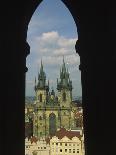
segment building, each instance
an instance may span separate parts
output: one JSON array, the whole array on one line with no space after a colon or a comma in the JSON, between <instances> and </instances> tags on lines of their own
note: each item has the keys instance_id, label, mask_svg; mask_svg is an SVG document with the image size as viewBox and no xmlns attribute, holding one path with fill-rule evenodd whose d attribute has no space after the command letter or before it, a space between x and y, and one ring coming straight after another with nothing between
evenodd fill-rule
<instances>
[{"instance_id":1,"label":"building","mask_svg":"<svg viewBox=\"0 0 116 155\"><path fill-rule=\"evenodd\" d=\"M25 141L25 155L50 155L50 147L48 142L47 144L47 141L45 139L41 138L42 139L38 139L35 137L31 137L30 139L26 138Z\"/></svg>"},{"instance_id":2,"label":"building","mask_svg":"<svg viewBox=\"0 0 116 155\"><path fill-rule=\"evenodd\" d=\"M30 116L30 112L29 114L27 108L25 108L25 139L26 137L29 138L33 136L33 119L31 115Z\"/></svg>"},{"instance_id":3,"label":"building","mask_svg":"<svg viewBox=\"0 0 116 155\"><path fill-rule=\"evenodd\" d=\"M57 88L58 94L56 95L54 90L52 89L51 93L49 90L49 82L50 81L46 82L46 74L45 74L43 66L42 61L41 62L40 72L38 74L38 80L37 82L35 78L35 88L36 100L34 104L33 123L33 132L34 136L39 137L43 137L54 136L57 130L63 127L63 128L67 129L76 128L76 123L74 118L75 110L78 108L72 104L72 82L70 79L68 69L67 69L63 57L63 62L62 66L60 70L60 79L57 79Z\"/></svg>"},{"instance_id":4,"label":"building","mask_svg":"<svg viewBox=\"0 0 116 155\"><path fill-rule=\"evenodd\" d=\"M83 153L83 143L82 145L83 141L81 139L82 137L78 131L66 131L66 129L62 128L61 127L60 131L57 131L55 137L54 135L50 141L50 155L85 155L81 153Z\"/></svg>"}]
</instances>

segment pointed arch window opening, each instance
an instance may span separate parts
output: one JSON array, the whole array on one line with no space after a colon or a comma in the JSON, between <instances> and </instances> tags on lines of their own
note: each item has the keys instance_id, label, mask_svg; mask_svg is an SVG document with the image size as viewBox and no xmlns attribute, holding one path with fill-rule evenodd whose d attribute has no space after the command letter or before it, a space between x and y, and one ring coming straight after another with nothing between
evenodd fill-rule
<instances>
[{"instance_id":1,"label":"pointed arch window opening","mask_svg":"<svg viewBox=\"0 0 116 155\"><path fill-rule=\"evenodd\" d=\"M63 96L63 100L65 103L66 99L66 93L64 91Z\"/></svg>"},{"instance_id":2,"label":"pointed arch window opening","mask_svg":"<svg viewBox=\"0 0 116 155\"><path fill-rule=\"evenodd\" d=\"M42 102L42 94L40 94L39 97L40 102Z\"/></svg>"},{"instance_id":3,"label":"pointed arch window opening","mask_svg":"<svg viewBox=\"0 0 116 155\"><path fill-rule=\"evenodd\" d=\"M50 116L49 114L49 131L50 135L54 135L56 131L56 115L55 114L51 114ZM63 62L64 70L62 75L64 79L66 75L64 74L65 72L69 73L67 72L69 71L65 69L64 55L63 58ZM68 99L67 98L65 91L62 95L62 99L64 102ZM43 101L43 97L42 94L40 94L38 95L38 99L41 103ZM42 67L40 71L42 74L43 72L43 67L42 62L41 60L41 65ZM70 81L68 81L70 85L68 86L71 86L72 82L70 79L68 80ZM62 82L64 83L64 88L67 83L66 81ZM57 81L58 86L59 84L59 88L60 90L60 86L58 80ZM43 87L43 85L42 84L44 83L41 83L42 81L40 83L41 87ZM47 78L45 77L47 76L43 75L44 79L45 79ZM69 77L69 74L68 74L67 74L68 79ZM42 120L41 117L41 115L39 119ZM40 135L42 135L42 132L40 132ZM65 115L66 115L65 111L64 114ZM72 87L69 88L72 89ZM61 119L60 116L59 119ZM35 82L36 84L36 79ZM41 79L41 77L39 78ZM45 80L44 81L45 84ZM64 109L64 106L63 107Z\"/></svg>"}]
</instances>

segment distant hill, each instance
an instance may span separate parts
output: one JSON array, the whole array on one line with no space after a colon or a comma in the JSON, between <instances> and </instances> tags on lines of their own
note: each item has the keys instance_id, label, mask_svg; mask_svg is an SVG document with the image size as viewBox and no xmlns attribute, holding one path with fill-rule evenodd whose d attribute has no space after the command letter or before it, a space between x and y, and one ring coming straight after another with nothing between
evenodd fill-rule
<instances>
[{"instance_id":1,"label":"distant hill","mask_svg":"<svg viewBox=\"0 0 116 155\"><path fill-rule=\"evenodd\" d=\"M82 103L82 97L80 96L74 96L73 99L73 101L81 101Z\"/></svg>"},{"instance_id":2,"label":"distant hill","mask_svg":"<svg viewBox=\"0 0 116 155\"><path fill-rule=\"evenodd\" d=\"M78 107L82 107L82 97L79 96L72 99L74 100L72 102L76 104Z\"/></svg>"}]
</instances>

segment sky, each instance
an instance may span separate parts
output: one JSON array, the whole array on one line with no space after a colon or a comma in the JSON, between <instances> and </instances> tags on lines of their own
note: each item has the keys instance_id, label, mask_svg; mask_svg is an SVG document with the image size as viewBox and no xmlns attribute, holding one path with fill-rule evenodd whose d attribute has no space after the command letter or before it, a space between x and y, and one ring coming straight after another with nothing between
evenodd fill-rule
<instances>
[{"instance_id":1,"label":"sky","mask_svg":"<svg viewBox=\"0 0 116 155\"><path fill-rule=\"evenodd\" d=\"M49 80L50 86L50 91L53 87L57 94L56 84L57 86L57 77L59 80L60 69L62 65L63 59L63 55L67 67L69 71L73 86L73 96L80 96L82 95L81 86L81 73L79 70L80 59L78 55L75 50L75 44L77 39L78 41L78 35L76 25L71 14L65 5L60 1L62 0L43 0L39 6L35 11L32 17L28 26L27 41L29 43L30 47L30 54L27 58L26 65L28 67L28 71L26 74L26 96L35 96L34 87L35 77L37 78L40 67L41 62L41 58L43 63L45 74L46 72L46 79Z\"/></svg>"}]
</instances>

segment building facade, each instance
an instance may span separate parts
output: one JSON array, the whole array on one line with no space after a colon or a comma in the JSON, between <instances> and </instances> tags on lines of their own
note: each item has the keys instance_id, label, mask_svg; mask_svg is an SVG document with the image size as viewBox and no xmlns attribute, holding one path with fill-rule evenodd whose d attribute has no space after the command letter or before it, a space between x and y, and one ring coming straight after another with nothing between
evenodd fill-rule
<instances>
[{"instance_id":1,"label":"building facade","mask_svg":"<svg viewBox=\"0 0 116 155\"><path fill-rule=\"evenodd\" d=\"M49 90L49 82L50 81L46 82L46 74L45 74L43 66L42 61L41 62L40 72L38 74L38 80L35 79L35 88L36 100L34 104L33 123L33 132L34 136L39 137L46 137L55 135L56 131L62 127L66 129L76 128L76 125L74 117L74 110L75 108L72 103L72 82L70 79L69 73L64 61L64 57L63 59L63 63L60 70L60 79L57 79L57 88L58 94L56 95L54 90L52 89L51 93Z\"/></svg>"},{"instance_id":2,"label":"building facade","mask_svg":"<svg viewBox=\"0 0 116 155\"><path fill-rule=\"evenodd\" d=\"M48 144L44 138L38 139L37 139L34 137L33 137L29 139L27 137L25 140L25 155L50 155L50 147L49 142Z\"/></svg>"},{"instance_id":3,"label":"building facade","mask_svg":"<svg viewBox=\"0 0 116 155\"><path fill-rule=\"evenodd\" d=\"M83 150L82 151L83 147L82 147L83 145L81 139L80 133L76 131L67 131L64 129L59 130L61 131L57 131L56 135L52 137L52 139L50 141L50 155L84 155L82 154Z\"/></svg>"}]
</instances>

